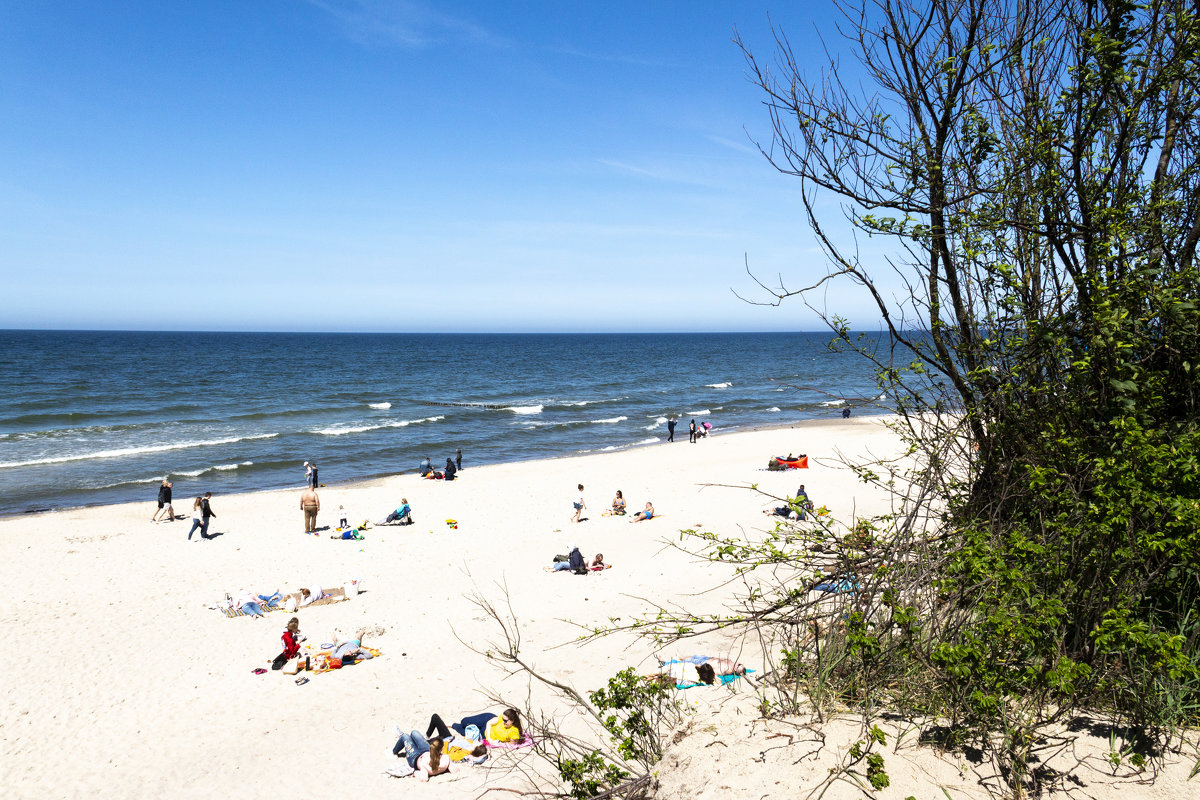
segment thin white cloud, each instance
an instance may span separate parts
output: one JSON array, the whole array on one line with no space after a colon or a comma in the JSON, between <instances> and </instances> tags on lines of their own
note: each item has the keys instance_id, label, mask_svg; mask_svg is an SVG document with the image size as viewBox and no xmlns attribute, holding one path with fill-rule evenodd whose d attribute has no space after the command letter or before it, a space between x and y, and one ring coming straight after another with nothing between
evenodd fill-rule
<instances>
[{"instance_id":1,"label":"thin white cloud","mask_svg":"<svg viewBox=\"0 0 1200 800\"><path fill-rule=\"evenodd\" d=\"M741 152L751 154L756 156L760 155L759 150L751 145L744 142L740 142L723 137L708 134L707 138L713 143Z\"/></svg>"},{"instance_id":2,"label":"thin white cloud","mask_svg":"<svg viewBox=\"0 0 1200 800\"><path fill-rule=\"evenodd\" d=\"M405 0L307 0L310 4L328 13L346 37L364 46L387 45L418 49L450 42L467 42L472 44L505 47L509 44L504 38L473 22L444 14L423 3L409 2Z\"/></svg>"}]
</instances>

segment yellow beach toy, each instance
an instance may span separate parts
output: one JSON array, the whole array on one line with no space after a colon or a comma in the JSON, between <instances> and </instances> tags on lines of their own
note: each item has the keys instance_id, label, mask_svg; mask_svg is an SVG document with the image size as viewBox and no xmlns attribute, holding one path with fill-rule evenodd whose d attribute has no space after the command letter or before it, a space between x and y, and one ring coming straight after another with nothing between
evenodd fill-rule
<instances>
[{"instance_id":1,"label":"yellow beach toy","mask_svg":"<svg viewBox=\"0 0 1200 800\"><path fill-rule=\"evenodd\" d=\"M457 521L453 519L446 519L445 521L448 527L452 529L457 529L458 525Z\"/></svg>"}]
</instances>

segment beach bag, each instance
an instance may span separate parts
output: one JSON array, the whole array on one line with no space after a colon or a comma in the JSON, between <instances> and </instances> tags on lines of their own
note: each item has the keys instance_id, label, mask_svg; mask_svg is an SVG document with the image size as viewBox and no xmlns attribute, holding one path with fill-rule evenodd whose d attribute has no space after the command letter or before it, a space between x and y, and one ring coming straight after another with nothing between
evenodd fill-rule
<instances>
[{"instance_id":1,"label":"beach bag","mask_svg":"<svg viewBox=\"0 0 1200 800\"><path fill-rule=\"evenodd\" d=\"M279 653L273 660L271 664L271 670L279 670L286 665L288 659L284 653Z\"/></svg>"},{"instance_id":2,"label":"beach bag","mask_svg":"<svg viewBox=\"0 0 1200 800\"><path fill-rule=\"evenodd\" d=\"M553 561L555 563L560 563L567 562L570 560L568 555L563 554L559 554L554 556Z\"/></svg>"},{"instance_id":3,"label":"beach bag","mask_svg":"<svg viewBox=\"0 0 1200 800\"><path fill-rule=\"evenodd\" d=\"M293 596L289 596L286 602L284 607L285 611L289 613L293 613L297 610L298 604L297 599Z\"/></svg>"},{"instance_id":4,"label":"beach bag","mask_svg":"<svg viewBox=\"0 0 1200 800\"><path fill-rule=\"evenodd\" d=\"M474 742L478 742L482 741L483 737L477 725L475 724L470 724L466 726L463 734L465 738Z\"/></svg>"}]
</instances>

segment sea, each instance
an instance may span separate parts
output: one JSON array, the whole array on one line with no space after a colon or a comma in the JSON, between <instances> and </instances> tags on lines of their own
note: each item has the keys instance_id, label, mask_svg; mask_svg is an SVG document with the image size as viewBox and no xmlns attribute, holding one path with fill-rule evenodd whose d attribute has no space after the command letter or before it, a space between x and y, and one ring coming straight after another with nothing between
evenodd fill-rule
<instances>
[{"instance_id":1,"label":"sea","mask_svg":"<svg viewBox=\"0 0 1200 800\"><path fill-rule=\"evenodd\" d=\"M425 455L439 468L461 448L464 474L481 465L664 445L669 415L679 418L676 439L686 439L690 420L711 426L711 434L839 416L847 404L858 414L883 414L889 409L864 358L830 350L830 332L648 334L368 334L0 331L0 516L127 501L153 501L164 476L173 480L177 510L192 496L303 486L305 460L318 464L320 482L327 485L413 471Z\"/></svg>"}]
</instances>

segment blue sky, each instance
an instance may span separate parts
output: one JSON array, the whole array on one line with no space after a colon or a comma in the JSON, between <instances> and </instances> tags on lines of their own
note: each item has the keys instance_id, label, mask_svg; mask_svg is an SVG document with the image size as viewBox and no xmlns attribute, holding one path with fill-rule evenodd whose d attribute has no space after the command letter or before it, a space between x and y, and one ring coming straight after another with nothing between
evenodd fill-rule
<instances>
[{"instance_id":1,"label":"blue sky","mask_svg":"<svg viewBox=\"0 0 1200 800\"><path fill-rule=\"evenodd\" d=\"M0 276L5 287L0 327L221 330L546 331L812 330L821 323L797 301L775 309L745 305L731 291L753 292L742 259L763 276L798 284L827 270L804 221L796 180L775 173L748 138L769 141L769 120L731 37L735 27L758 54L772 51L769 18L786 31L797 51L821 62L816 23L828 30L832 9L825 1L776 7L755 2L385 2L378 0L233 0L100 3L69 1L0 3ZM861 296L847 286L829 295L829 306L867 328L876 326Z\"/></svg>"}]
</instances>

